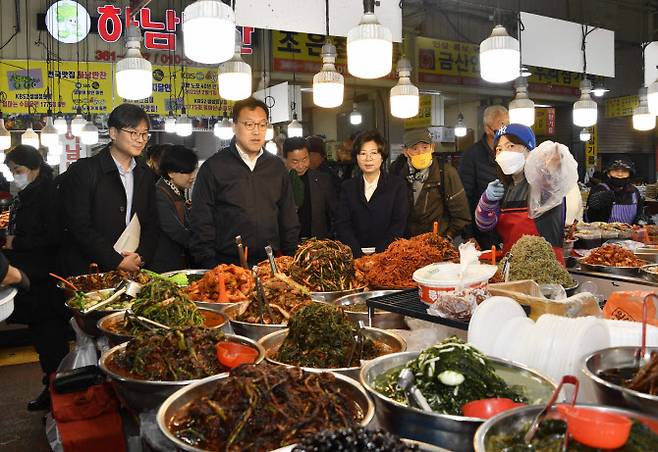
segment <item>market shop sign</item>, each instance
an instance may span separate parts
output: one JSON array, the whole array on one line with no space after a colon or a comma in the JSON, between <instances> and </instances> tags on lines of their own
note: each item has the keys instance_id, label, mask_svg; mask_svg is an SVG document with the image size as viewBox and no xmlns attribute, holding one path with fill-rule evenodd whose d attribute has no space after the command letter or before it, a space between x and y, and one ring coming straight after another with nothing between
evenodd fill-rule
<instances>
[{"instance_id":1,"label":"market shop sign","mask_svg":"<svg viewBox=\"0 0 658 452\"><path fill-rule=\"evenodd\" d=\"M596 125L590 128L591 136L590 140L585 143L585 165L586 171L596 166L597 162L598 154L598 129Z\"/></svg>"},{"instance_id":2,"label":"market shop sign","mask_svg":"<svg viewBox=\"0 0 658 452\"><path fill-rule=\"evenodd\" d=\"M556 129L556 113L555 108L535 108L535 122L532 128L535 134L541 136L551 136L555 135Z\"/></svg>"},{"instance_id":3,"label":"market shop sign","mask_svg":"<svg viewBox=\"0 0 658 452\"><path fill-rule=\"evenodd\" d=\"M76 2L71 0L61 0L52 4L48 9L46 13L45 20L46 27L49 33L57 40L63 43L76 43L82 40L88 35L91 24L91 20L87 11L83 6Z\"/></svg>"},{"instance_id":4,"label":"market shop sign","mask_svg":"<svg viewBox=\"0 0 658 452\"><path fill-rule=\"evenodd\" d=\"M404 129L422 128L426 128L432 125L432 95L427 94L419 95L419 112L417 116L410 118L404 120Z\"/></svg>"},{"instance_id":5,"label":"market shop sign","mask_svg":"<svg viewBox=\"0 0 658 452\"><path fill-rule=\"evenodd\" d=\"M605 99L605 117L608 118L625 117L633 115L633 111L639 104L639 99L637 95L630 95L632 96L627 96Z\"/></svg>"}]
</instances>

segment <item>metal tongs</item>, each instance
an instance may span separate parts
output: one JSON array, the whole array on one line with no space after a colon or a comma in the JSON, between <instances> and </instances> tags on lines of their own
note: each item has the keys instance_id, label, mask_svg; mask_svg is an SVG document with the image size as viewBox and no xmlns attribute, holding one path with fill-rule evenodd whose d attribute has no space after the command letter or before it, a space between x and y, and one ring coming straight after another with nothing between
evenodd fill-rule
<instances>
[{"instance_id":1,"label":"metal tongs","mask_svg":"<svg viewBox=\"0 0 658 452\"><path fill-rule=\"evenodd\" d=\"M545 406L534 418L529 429L524 437L524 441L527 445L531 443L539 428L542 419L550 410L555 403L559 395L564 384L573 384L575 387L572 398L571 405L575 405L578 393L579 383L577 377L570 375L565 375L556 389L553 393L550 400ZM567 450L568 442L568 433L565 433L565 437L564 441L563 450Z\"/></svg>"},{"instance_id":2,"label":"metal tongs","mask_svg":"<svg viewBox=\"0 0 658 452\"><path fill-rule=\"evenodd\" d=\"M125 294L131 298L135 298L141 289L142 285L134 281L125 279L121 281L116 287L114 293L107 299L88 308L81 313L85 314L94 311L115 301L121 296ZM101 291L97 291L98 294Z\"/></svg>"},{"instance_id":3,"label":"metal tongs","mask_svg":"<svg viewBox=\"0 0 658 452\"><path fill-rule=\"evenodd\" d=\"M249 269L246 256L244 247L241 236L239 235L235 237L235 242L237 246L239 259L240 261L241 266L246 269Z\"/></svg>"},{"instance_id":4,"label":"metal tongs","mask_svg":"<svg viewBox=\"0 0 658 452\"><path fill-rule=\"evenodd\" d=\"M359 319L358 323L358 327L357 332L354 336L355 341L353 345L347 360L346 367L350 367L352 361L357 348L359 349L358 354L358 358L360 362L363 353L363 349L365 344L365 338L363 332L365 325L363 321Z\"/></svg>"},{"instance_id":5,"label":"metal tongs","mask_svg":"<svg viewBox=\"0 0 658 452\"><path fill-rule=\"evenodd\" d=\"M424 396L415 384L415 378L412 371L407 368L403 368L399 375L397 383L398 385L404 392L410 405L412 404L426 412L432 412L432 409Z\"/></svg>"},{"instance_id":6,"label":"metal tongs","mask_svg":"<svg viewBox=\"0 0 658 452\"><path fill-rule=\"evenodd\" d=\"M636 352L635 357L635 366L639 368L644 366L650 361L651 357L651 353L647 351L646 342L646 336L648 316L648 304L650 300L655 302L658 301L658 297L655 293L651 293L644 297L642 315L643 313L642 331L641 348Z\"/></svg>"},{"instance_id":7,"label":"metal tongs","mask_svg":"<svg viewBox=\"0 0 658 452\"><path fill-rule=\"evenodd\" d=\"M125 318L132 318L145 327L150 330L153 330L153 326L161 329L169 330L172 329L168 326L144 317L136 315L130 308L125 311Z\"/></svg>"},{"instance_id":8,"label":"metal tongs","mask_svg":"<svg viewBox=\"0 0 658 452\"><path fill-rule=\"evenodd\" d=\"M275 259L273 253L273 251L271 245L266 245L265 249L268 259L270 266L271 271L273 276L277 274L278 272Z\"/></svg>"},{"instance_id":9,"label":"metal tongs","mask_svg":"<svg viewBox=\"0 0 658 452\"><path fill-rule=\"evenodd\" d=\"M508 282L509 278L509 274L512 256L512 255L511 251L505 258L505 263L504 261L502 269L502 273L504 280L504 282Z\"/></svg>"},{"instance_id":10,"label":"metal tongs","mask_svg":"<svg viewBox=\"0 0 658 452\"><path fill-rule=\"evenodd\" d=\"M254 278L257 293L256 297L258 301L259 307L260 322L264 325L264 314L266 308L271 320L274 318L273 313L267 301L262 283L258 275L258 266L254 266L252 269L252 273Z\"/></svg>"}]
</instances>

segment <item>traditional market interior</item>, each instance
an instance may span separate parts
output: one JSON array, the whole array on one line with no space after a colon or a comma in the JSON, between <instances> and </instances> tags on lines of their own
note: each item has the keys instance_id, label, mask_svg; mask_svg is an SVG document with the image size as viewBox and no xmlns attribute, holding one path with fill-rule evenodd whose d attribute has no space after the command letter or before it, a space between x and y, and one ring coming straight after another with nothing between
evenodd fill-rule
<instances>
[{"instance_id":1,"label":"traditional market interior","mask_svg":"<svg viewBox=\"0 0 658 452\"><path fill-rule=\"evenodd\" d=\"M658 0L7 0L0 1L0 407L0 451L60 452L293 451L658 451Z\"/></svg>"}]
</instances>

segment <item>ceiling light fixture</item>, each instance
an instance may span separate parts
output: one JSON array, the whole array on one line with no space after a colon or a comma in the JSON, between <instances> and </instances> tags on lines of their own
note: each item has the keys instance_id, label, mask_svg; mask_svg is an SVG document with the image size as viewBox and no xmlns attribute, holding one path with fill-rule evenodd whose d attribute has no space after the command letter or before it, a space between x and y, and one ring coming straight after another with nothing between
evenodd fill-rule
<instances>
[{"instance_id":1,"label":"ceiling light fixture","mask_svg":"<svg viewBox=\"0 0 658 452\"><path fill-rule=\"evenodd\" d=\"M353 109L351 113L349 114L349 118L350 124L356 126L361 124L363 119L362 114L358 111L356 102L354 102L353 105Z\"/></svg>"},{"instance_id":2,"label":"ceiling light fixture","mask_svg":"<svg viewBox=\"0 0 658 452\"><path fill-rule=\"evenodd\" d=\"M656 125L656 116L649 111L647 100L647 88L643 87L639 91L638 97L639 101L639 105L633 110L632 120L633 128L639 131L648 131L654 129Z\"/></svg>"},{"instance_id":3,"label":"ceiling light fixture","mask_svg":"<svg viewBox=\"0 0 658 452\"><path fill-rule=\"evenodd\" d=\"M494 27L491 35L480 44L480 73L482 78L486 81L493 83L504 83L512 81L519 77L520 57L520 50L519 41L508 34L505 28L499 24Z\"/></svg>"},{"instance_id":4,"label":"ceiling light fixture","mask_svg":"<svg viewBox=\"0 0 658 452\"><path fill-rule=\"evenodd\" d=\"M40 146L39 135L34 131L31 125L21 136L21 144L31 146L38 150Z\"/></svg>"},{"instance_id":5,"label":"ceiling light fixture","mask_svg":"<svg viewBox=\"0 0 658 452\"><path fill-rule=\"evenodd\" d=\"M116 80L117 94L125 99L132 100L137 100L144 99L152 95L152 66L150 62L143 58L140 51L142 37L139 28L134 25L128 25L126 33L126 42L125 46L127 50L123 59L119 60L116 64Z\"/></svg>"},{"instance_id":6,"label":"ceiling light fixture","mask_svg":"<svg viewBox=\"0 0 658 452\"><path fill-rule=\"evenodd\" d=\"M251 66L244 61L241 56L241 48L242 46L240 34L236 29L235 34L239 35L236 37L233 57L229 60L219 65L218 72L218 86L219 94L222 98L235 101L244 99L248 97L252 94L252 71Z\"/></svg>"},{"instance_id":7,"label":"ceiling light fixture","mask_svg":"<svg viewBox=\"0 0 658 452\"><path fill-rule=\"evenodd\" d=\"M219 0L199 0L185 7L183 14L183 21L182 26L184 50L186 57L194 61L204 64L217 64L228 60L233 56L235 44L235 33L236 29L235 14L232 8Z\"/></svg>"},{"instance_id":8,"label":"ceiling light fixture","mask_svg":"<svg viewBox=\"0 0 658 452\"><path fill-rule=\"evenodd\" d=\"M587 79L585 79L580 82L581 97L573 105L573 124L579 127L590 127L596 124L597 120L597 105L590 95L592 83Z\"/></svg>"},{"instance_id":9,"label":"ceiling light fixture","mask_svg":"<svg viewBox=\"0 0 658 452\"><path fill-rule=\"evenodd\" d=\"M579 135L580 140L584 142L589 141L591 138L591 133L589 129L587 128L582 128Z\"/></svg>"},{"instance_id":10,"label":"ceiling light fixture","mask_svg":"<svg viewBox=\"0 0 658 452\"><path fill-rule=\"evenodd\" d=\"M510 123L517 123L532 127L535 121L535 103L528 97L527 90L528 85L526 78L520 77L515 81L516 96L510 103L508 107Z\"/></svg>"},{"instance_id":11,"label":"ceiling light fixture","mask_svg":"<svg viewBox=\"0 0 658 452\"><path fill-rule=\"evenodd\" d=\"M390 96L391 114L395 117L404 119L413 117L419 114L419 91L417 87L412 84L410 78L412 69L409 60L403 56L398 60L397 67L399 78L398 84L390 90Z\"/></svg>"},{"instance_id":12,"label":"ceiling light fixture","mask_svg":"<svg viewBox=\"0 0 658 452\"><path fill-rule=\"evenodd\" d=\"M343 103L344 95L344 77L336 70L335 63L337 55L336 47L328 41L322 47L321 53L323 65L321 71L314 75L313 80L313 101L315 105L324 108L334 108L339 106Z\"/></svg>"},{"instance_id":13,"label":"ceiling light fixture","mask_svg":"<svg viewBox=\"0 0 658 452\"><path fill-rule=\"evenodd\" d=\"M2 114L0 111L0 151L3 151L11 147L11 134L6 128L4 123L4 119L2 118ZM4 157L4 152L3 155Z\"/></svg>"},{"instance_id":14,"label":"ceiling light fixture","mask_svg":"<svg viewBox=\"0 0 658 452\"><path fill-rule=\"evenodd\" d=\"M466 136L467 132L467 128L464 122L464 117L461 111L458 115L457 122L455 125L454 129L454 133L456 137L460 138Z\"/></svg>"},{"instance_id":15,"label":"ceiling light fixture","mask_svg":"<svg viewBox=\"0 0 658 452\"><path fill-rule=\"evenodd\" d=\"M391 31L380 24L374 12L375 6L375 0L363 0L364 14L357 26L349 30L347 37L347 48L348 70L352 76L365 79L373 79L386 76L391 72L393 51Z\"/></svg>"}]
</instances>

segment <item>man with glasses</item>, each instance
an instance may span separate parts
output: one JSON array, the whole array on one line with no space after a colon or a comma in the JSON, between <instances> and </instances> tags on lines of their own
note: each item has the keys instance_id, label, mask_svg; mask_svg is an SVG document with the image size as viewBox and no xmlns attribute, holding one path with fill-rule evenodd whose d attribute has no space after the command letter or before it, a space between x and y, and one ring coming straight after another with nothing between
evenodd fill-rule
<instances>
[{"instance_id":1,"label":"man with glasses","mask_svg":"<svg viewBox=\"0 0 658 452\"><path fill-rule=\"evenodd\" d=\"M115 270L136 271L148 265L154 253L159 234L158 217L155 195L155 175L146 164L137 159L149 141L149 120L145 111L134 104L122 104L112 111L107 122L111 143L94 156L82 159L72 165L61 178L60 189L63 209L64 237L60 258L62 270L67 276L88 273L90 264L96 263L101 271ZM117 252L113 247L135 214L141 226L139 245L136 252Z\"/></svg>"},{"instance_id":2,"label":"man with glasses","mask_svg":"<svg viewBox=\"0 0 658 452\"><path fill-rule=\"evenodd\" d=\"M300 228L295 206L291 184L285 165L281 159L263 150L268 122L268 107L261 101L251 97L233 104L234 137L229 146L209 158L199 169L192 196L191 226L192 230L191 254L199 268L212 268L220 263L238 263L239 259L234 238L240 234L244 245L249 247L249 263L253 264L266 258L264 247L269 244L276 251L286 254L294 254L298 241Z\"/></svg>"}]
</instances>

